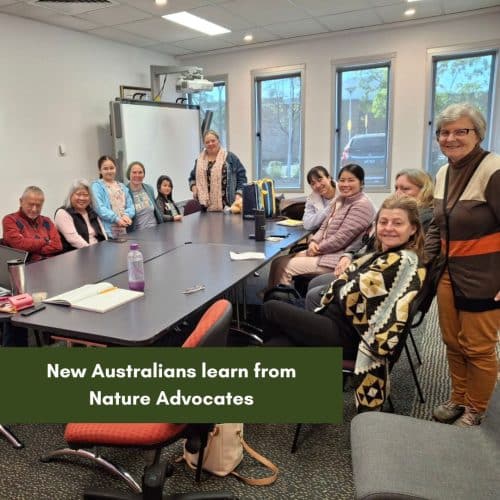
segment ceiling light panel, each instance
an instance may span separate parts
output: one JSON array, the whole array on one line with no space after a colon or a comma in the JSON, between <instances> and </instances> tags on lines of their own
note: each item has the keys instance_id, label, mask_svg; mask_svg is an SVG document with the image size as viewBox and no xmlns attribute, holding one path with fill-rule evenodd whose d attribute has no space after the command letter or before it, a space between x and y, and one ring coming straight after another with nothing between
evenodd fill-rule
<instances>
[{"instance_id":1,"label":"ceiling light panel","mask_svg":"<svg viewBox=\"0 0 500 500\"><path fill-rule=\"evenodd\" d=\"M211 36L218 35L231 32L230 30L207 20L184 11L176 13L162 16L165 19Z\"/></svg>"}]
</instances>

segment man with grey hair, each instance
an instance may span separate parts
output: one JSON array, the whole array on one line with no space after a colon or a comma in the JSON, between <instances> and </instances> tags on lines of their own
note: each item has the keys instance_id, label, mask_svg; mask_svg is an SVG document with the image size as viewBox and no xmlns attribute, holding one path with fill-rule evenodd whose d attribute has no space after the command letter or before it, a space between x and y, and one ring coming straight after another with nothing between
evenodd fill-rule
<instances>
[{"instance_id":1,"label":"man with grey hair","mask_svg":"<svg viewBox=\"0 0 500 500\"><path fill-rule=\"evenodd\" d=\"M20 199L20 209L16 212L8 215L4 217L2 222L3 228L3 241L5 245L21 250L29 252L29 261L31 262L40 260L62 252L62 243L58 232L53 222L47 217L41 215L41 211L44 203L44 193L38 186L29 186L24 191Z\"/></svg>"},{"instance_id":2,"label":"man with grey hair","mask_svg":"<svg viewBox=\"0 0 500 500\"><path fill-rule=\"evenodd\" d=\"M62 252L62 243L58 232L53 222L47 217L41 215L44 199L44 192L38 186L28 186L20 197L20 207L18 211L4 217L2 222L3 230L3 243L10 247L29 252L29 261L34 262ZM18 347L28 346L28 333L26 328L15 326L8 322L4 324L3 346Z\"/></svg>"}]
</instances>

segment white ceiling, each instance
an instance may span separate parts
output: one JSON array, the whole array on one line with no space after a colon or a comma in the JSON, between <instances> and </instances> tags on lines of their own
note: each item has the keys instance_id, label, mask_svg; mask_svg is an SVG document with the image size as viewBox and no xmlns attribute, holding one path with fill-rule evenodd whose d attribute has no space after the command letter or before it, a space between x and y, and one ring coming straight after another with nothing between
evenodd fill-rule
<instances>
[{"instance_id":1,"label":"white ceiling","mask_svg":"<svg viewBox=\"0 0 500 500\"><path fill-rule=\"evenodd\" d=\"M24 17L113 40L138 47L143 47L175 56L192 54L275 41L284 41L298 37L403 22L420 22L424 19L434 19L449 15L458 15L500 6L500 0L423 0L409 3L405 0L169 0L166 7L158 7L153 0L109 0L110 5L103 6L98 0L52 3L42 6L35 0L0 0L0 13ZM161 15L185 10L230 29L231 33L215 36L205 35L162 19ZM416 8L416 14L409 20L403 13L409 7ZM243 42L243 35L253 34L253 42Z\"/></svg>"}]
</instances>

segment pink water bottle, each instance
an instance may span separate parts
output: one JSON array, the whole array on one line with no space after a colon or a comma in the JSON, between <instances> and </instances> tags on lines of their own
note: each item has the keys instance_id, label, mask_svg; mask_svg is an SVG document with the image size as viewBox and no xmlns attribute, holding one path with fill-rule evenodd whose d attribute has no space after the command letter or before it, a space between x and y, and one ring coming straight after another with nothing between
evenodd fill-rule
<instances>
[{"instance_id":1,"label":"pink water bottle","mask_svg":"<svg viewBox=\"0 0 500 500\"><path fill-rule=\"evenodd\" d=\"M127 259L128 267L128 277L129 289L139 291L144 291L144 263L143 256L141 252L137 243L132 243L129 250Z\"/></svg>"}]
</instances>

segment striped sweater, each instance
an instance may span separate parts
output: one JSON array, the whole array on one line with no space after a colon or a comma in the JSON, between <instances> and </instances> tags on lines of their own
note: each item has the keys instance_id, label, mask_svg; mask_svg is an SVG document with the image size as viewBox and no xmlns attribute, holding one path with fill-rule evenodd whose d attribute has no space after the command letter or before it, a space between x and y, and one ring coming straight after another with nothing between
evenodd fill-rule
<instances>
[{"instance_id":1,"label":"striped sweater","mask_svg":"<svg viewBox=\"0 0 500 500\"><path fill-rule=\"evenodd\" d=\"M446 260L452 282L456 308L460 310L473 311L482 311L500 308L500 302L495 302L494 297L500 288L500 156L490 152L484 157L458 200L449 217L449 251L447 256L443 256L446 246L446 227L443 206L447 165L441 168L436 177L434 218L426 236L425 252L429 260L441 254Z\"/></svg>"}]
</instances>

